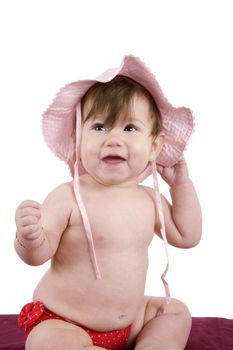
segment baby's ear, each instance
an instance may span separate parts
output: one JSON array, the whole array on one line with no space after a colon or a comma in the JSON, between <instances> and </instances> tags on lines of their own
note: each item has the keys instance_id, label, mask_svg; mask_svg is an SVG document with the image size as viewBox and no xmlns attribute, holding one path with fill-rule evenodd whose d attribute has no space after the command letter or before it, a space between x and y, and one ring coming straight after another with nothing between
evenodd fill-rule
<instances>
[{"instance_id":1,"label":"baby's ear","mask_svg":"<svg viewBox=\"0 0 233 350\"><path fill-rule=\"evenodd\" d=\"M160 133L160 134L155 137L154 138L152 143L151 150L150 161L154 161L158 156L160 152L162 149L164 142L164 136L165 136L163 132Z\"/></svg>"}]
</instances>

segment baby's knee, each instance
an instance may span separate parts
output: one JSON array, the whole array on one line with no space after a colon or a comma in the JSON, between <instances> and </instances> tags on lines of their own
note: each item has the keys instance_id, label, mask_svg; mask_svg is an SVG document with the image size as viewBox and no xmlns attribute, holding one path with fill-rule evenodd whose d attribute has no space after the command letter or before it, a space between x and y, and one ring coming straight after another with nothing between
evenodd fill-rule
<instances>
[{"instance_id":1,"label":"baby's knee","mask_svg":"<svg viewBox=\"0 0 233 350\"><path fill-rule=\"evenodd\" d=\"M180 316L187 324L191 324L191 315L189 310L186 304L179 300L174 298L171 298L169 303L167 305L167 301L166 298L151 297L147 298L147 302L145 312L145 317L144 321L147 322L153 318L158 316L165 315L171 315Z\"/></svg>"},{"instance_id":2,"label":"baby's knee","mask_svg":"<svg viewBox=\"0 0 233 350\"><path fill-rule=\"evenodd\" d=\"M41 350L41 344L43 344L43 350L52 350L54 349L59 350L70 349L68 350L79 349L85 349L94 345L88 333L81 328L73 324L64 321L51 319L50 320L46 320L40 323L32 330L27 339L25 350Z\"/></svg>"},{"instance_id":3,"label":"baby's knee","mask_svg":"<svg viewBox=\"0 0 233 350\"><path fill-rule=\"evenodd\" d=\"M170 304L169 303L166 312L174 314L178 316L183 320L187 327L191 327L192 317L189 309L185 303L177 299L171 299Z\"/></svg>"},{"instance_id":4,"label":"baby's knee","mask_svg":"<svg viewBox=\"0 0 233 350\"><path fill-rule=\"evenodd\" d=\"M174 309L175 313L178 313L186 315L186 316L191 318L191 315L189 309L185 303L177 299L173 299L172 297L170 304L171 304L171 308Z\"/></svg>"}]
</instances>

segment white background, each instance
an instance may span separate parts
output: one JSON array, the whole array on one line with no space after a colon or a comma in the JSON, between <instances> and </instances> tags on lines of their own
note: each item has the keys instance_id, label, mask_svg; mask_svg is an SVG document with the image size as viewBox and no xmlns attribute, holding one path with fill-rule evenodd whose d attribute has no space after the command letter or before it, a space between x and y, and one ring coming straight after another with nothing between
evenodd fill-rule
<instances>
[{"instance_id":1,"label":"white background","mask_svg":"<svg viewBox=\"0 0 233 350\"><path fill-rule=\"evenodd\" d=\"M168 99L176 106L184 105L190 107L195 115L196 129L185 155L188 162L191 176L196 186L203 210L203 237L201 243L193 249L185 250L170 248L171 267L168 277L172 295L188 304L193 316L217 316L233 318L232 251L233 247L232 212L233 189L232 185L233 173L232 160L233 140L232 133L233 121L232 95L233 85L233 56L232 49L233 17L232 2L223 0L215 1L175 1L97 0L73 1L69 0L59 1L7 0L0 3L0 121L0 274L0 313L17 313L23 304L30 301L34 287L48 266L30 267L23 263L14 252L13 243L15 233L14 214L17 206L23 199L34 199L41 202L48 193L59 184L70 180L69 171L65 164L56 158L45 145L41 133L41 114L47 108L55 94L66 83L82 78L93 78L107 68L118 66L124 54L133 54L140 57L154 72ZM159 277L165 265L163 245L156 237L150 249L150 265L145 293L156 295L164 293ZM167 187L161 183L161 191L167 194ZM146 184L152 184L151 178Z\"/></svg>"}]
</instances>

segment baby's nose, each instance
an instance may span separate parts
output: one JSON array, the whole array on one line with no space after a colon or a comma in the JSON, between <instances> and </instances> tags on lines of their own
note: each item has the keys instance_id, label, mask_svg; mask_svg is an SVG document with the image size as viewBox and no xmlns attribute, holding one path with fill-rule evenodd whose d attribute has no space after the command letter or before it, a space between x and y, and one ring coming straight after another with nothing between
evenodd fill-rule
<instances>
[{"instance_id":1,"label":"baby's nose","mask_svg":"<svg viewBox=\"0 0 233 350\"><path fill-rule=\"evenodd\" d=\"M109 147L113 147L122 146L123 142L121 137L120 136L119 132L117 130L113 130L113 129L109 131L105 144L105 145Z\"/></svg>"}]
</instances>

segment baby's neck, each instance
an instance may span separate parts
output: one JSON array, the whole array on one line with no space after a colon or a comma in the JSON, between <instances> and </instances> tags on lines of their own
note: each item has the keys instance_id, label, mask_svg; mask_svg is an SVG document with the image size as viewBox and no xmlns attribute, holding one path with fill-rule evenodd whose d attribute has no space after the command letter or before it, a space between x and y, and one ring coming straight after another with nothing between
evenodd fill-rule
<instances>
[{"instance_id":1,"label":"baby's neck","mask_svg":"<svg viewBox=\"0 0 233 350\"><path fill-rule=\"evenodd\" d=\"M137 183L135 179L131 179L127 181L117 183L103 183L97 179L86 173L85 175L80 176L80 184L96 187L94 188L98 189L96 188L103 189L120 189L136 187L137 185Z\"/></svg>"}]
</instances>

